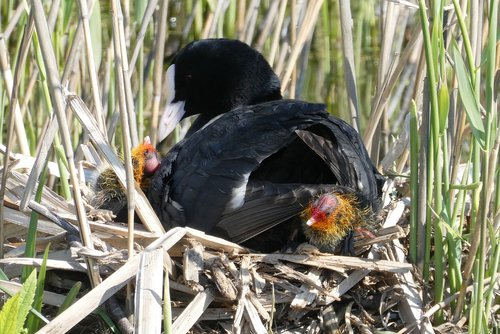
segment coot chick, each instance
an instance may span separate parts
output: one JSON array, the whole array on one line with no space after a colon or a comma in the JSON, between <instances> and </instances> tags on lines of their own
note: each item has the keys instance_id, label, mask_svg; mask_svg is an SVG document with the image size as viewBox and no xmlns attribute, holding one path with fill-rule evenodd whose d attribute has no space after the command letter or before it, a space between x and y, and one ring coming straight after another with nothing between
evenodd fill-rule
<instances>
[{"instance_id":1,"label":"coot chick","mask_svg":"<svg viewBox=\"0 0 500 334\"><path fill-rule=\"evenodd\" d=\"M352 127L343 121L328 114L324 105L291 100L281 100L279 81L264 58L256 51L240 41L212 39L192 43L179 52L168 71L173 94L169 100L174 107L168 110L184 111L184 115L200 114L189 137L178 143L167 155L152 180L149 196L152 205L165 227L189 226L265 252L281 249L287 243L307 239L322 250L333 251L341 240L354 230L363 226L362 219L369 221L378 208L383 178L372 164L360 137ZM315 211L314 207L322 194L331 194L336 200L326 201L325 216L337 212L336 218L345 217L345 212L357 212L341 222L346 226L338 229L337 219L329 219L327 224L306 222ZM183 116L169 111L169 118L178 121Z\"/></svg>"},{"instance_id":2,"label":"coot chick","mask_svg":"<svg viewBox=\"0 0 500 334\"><path fill-rule=\"evenodd\" d=\"M120 212L126 209L127 202L126 199L126 191L120 183L117 176L111 167L107 167L98 174L92 185L94 195L91 200L92 206L99 209L111 210L117 217L122 219L126 217L126 213ZM148 191L151 183L151 179L153 175L160 166L160 161L156 149L151 143L150 137L146 137L142 143L132 149L131 153L134 175L134 179L140 186L144 193Z\"/></svg>"},{"instance_id":3,"label":"coot chick","mask_svg":"<svg viewBox=\"0 0 500 334\"><path fill-rule=\"evenodd\" d=\"M303 227L305 236L309 242L317 247L320 251L333 253L340 250L345 254L357 255L353 241L355 231L363 237L373 238L374 234L370 230L374 228L375 219L371 204L366 203L362 203L362 198L355 193L351 188L335 187L331 191L321 194L317 198L310 201L305 210L302 211L302 217L305 222ZM350 236L342 249L338 247L341 242L348 237Z\"/></svg>"}]
</instances>

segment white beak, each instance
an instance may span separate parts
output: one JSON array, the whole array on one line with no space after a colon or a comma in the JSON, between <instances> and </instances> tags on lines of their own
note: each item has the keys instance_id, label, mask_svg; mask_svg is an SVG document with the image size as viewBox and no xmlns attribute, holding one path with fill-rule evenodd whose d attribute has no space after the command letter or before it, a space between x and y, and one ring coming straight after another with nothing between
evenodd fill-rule
<instances>
[{"instance_id":1,"label":"white beak","mask_svg":"<svg viewBox=\"0 0 500 334\"><path fill-rule=\"evenodd\" d=\"M315 219L311 217L311 218L307 220L307 223L306 221L307 226L311 226L316 223L316 220Z\"/></svg>"},{"instance_id":2,"label":"white beak","mask_svg":"<svg viewBox=\"0 0 500 334\"><path fill-rule=\"evenodd\" d=\"M164 139L173 131L180 121L185 113L184 106L186 101L180 101L173 103L169 103L166 107L162 116L159 122L158 131L158 141L162 141Z\"/></svg>"},{"instance_id":3,"label":"white beak","mask_svg":"<svg viewBox=\"0 0 500 334\"><path fill-rule=\"evenodd\" d=\"M172 102L175 96L175 64L170 66L167 71L167 105L163 113L159 122L158 129L158 141L161 141L169 135L175 128L182 118L185 113L184 106L186 101L180 101L173 103Z\"/></svg>"}]
</instances>

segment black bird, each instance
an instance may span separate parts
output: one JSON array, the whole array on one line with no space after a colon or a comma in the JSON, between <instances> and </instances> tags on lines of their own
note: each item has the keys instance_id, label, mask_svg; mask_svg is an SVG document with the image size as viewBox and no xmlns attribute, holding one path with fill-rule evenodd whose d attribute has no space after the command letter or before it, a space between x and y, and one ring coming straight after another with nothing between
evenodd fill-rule
<instances>
[{"instance_id":1,"label":"black bird","mask_svg":"<svg viewBox=\"0 0 500 334\"><path fill-rule=\"evenodd\" d=\"M278 250L290 241L303 241L304 237L324 251L334 251L336 247L351 231L369 226L373 215L379 208L379 200L383 178L372 164L358 133L345 122L328 114L324 105L291 100L281 100L279 81L268 64L259 53L242 42L222 39L211 39L191 43L178 53L169 70L170 82L175 83L174 96L169 102L185 109L185 115L201 114L189 137L178 143L167 155L152 180L149 196L152 205L165 227L188 226L264 251Z\"/></svg>"}]
</instances>

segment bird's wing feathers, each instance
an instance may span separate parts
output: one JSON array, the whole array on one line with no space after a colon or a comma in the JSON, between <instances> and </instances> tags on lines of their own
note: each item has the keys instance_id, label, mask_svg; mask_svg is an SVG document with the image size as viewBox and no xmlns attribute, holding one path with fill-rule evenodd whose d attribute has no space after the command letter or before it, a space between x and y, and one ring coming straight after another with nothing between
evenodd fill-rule
<instances>
[{"instance_id":1,"label":"bird's wing feathers","mask_svg":"<svg viewBox=\"0 0 500 334\"><path fill-rule=\"evenodd\" d=\"M217 225L217 229L222 231L231 240L237 243L243 242L299 214L303 211L308 202L319 192L326 191L332 186L305 185L301 184L279 184L257 181L248 184L244 203L238 210L226 211Z\"/></svg>"},{"instance_id":2,"label":"bird's wing feathers","mask_svg":"<svg viewBox=\"0 0 500 334\"><path fill-rule=\"evenodd\" d=\"M348 164L345 156L334 146L339 146L331 140L306 130L296 130L297 135L326 163L334 174L339 183L346 185L350 183L352 178L354 177L353 172Z\"/></svg>"},{"instance_id":3,"label":"bird's wing feathers","mask_svg":"<svg viewBox=\"0 0 500 334\"><path fill-rule=\"evenodd\" d=\"M290 134L300 124L304 124L304 117L300 112L301 105L312 105L301 102L286 103L278 103L245 107L223 115L209 126L201 129L184 141L174 147L174 153L170 152L161 167L161 185L150 191L150 198L157 203L166 203L167 198L159 188L163 188L169 191L168 195L184 208L184 215L189 226L204 229L216 223L228 206L238 207L238 196L245 187L251 173L267 158L294 139ZM293 106L299 106L299 110L294 112ZM160 201L156 197L163 197Z\"/></svg>"},{"instance_id":4,"label":"bird's wing feathers","mask_svg":"<svg viewBox=\"0 0 500 334\"><path fill-rule=\"evenodd\" d=\"M175 163L179 154L183 141L181 141L169 151L169 153L162 161L161 165L152 178L150 188L148 192L148 198L153 208L157 214L161 222L165 224L168 222L168 227L183 226L185 221L182 210L182 208L173 203L170 196L170 182Z\"/></svg>"},{"instance_id":5,"label":"bird's wing feathers","mask_svg":"<svg viewBox=\"0 0 500 334\"><path fill-rule=\"evenodd\" d=\"M209 232L214 229L223 229L232 240L239 242L248 239L297 214L302 210L305 198L310 199L312 195L311 189L302 188L286 183L267 183L265 178L253 179L253 174L264 161L300 137L312 150L326 162L341 185L358 189L359 182L371 182L362 179L367 167L362 162L368 158L358 134L348 126L344 129L344 123L328 116L324 105L293 101L278 101L252 106L248 106L233 110L178 144L170 151L152 181L150 200L165 225L174 226L183 221L189 226ZM277 173L284 168L297 168L297 166L282 166ZM321 132L315 128L318 124L322 127ZM313 189L320 189L316 184Z\"/></svg>"},{"instance_id":6,"label":"bird's wing feathers","mask_svg":"<svg viewBox=\"0 0 500 334\"><path fill-rule=\"evenodd\" d=\"M296 131L297 135L314 151L317 153L330 168L339 181L340 185L347 186L358 190L368 199L373 200L379 197L381 190L377 177L382 178L372 163L362 143L361 138L357 132L343 121L337 118L329 117L328 122L322 121L317 123L322 125L320 126L316 125L307 129Z\"/></svg>"}]
</instances>

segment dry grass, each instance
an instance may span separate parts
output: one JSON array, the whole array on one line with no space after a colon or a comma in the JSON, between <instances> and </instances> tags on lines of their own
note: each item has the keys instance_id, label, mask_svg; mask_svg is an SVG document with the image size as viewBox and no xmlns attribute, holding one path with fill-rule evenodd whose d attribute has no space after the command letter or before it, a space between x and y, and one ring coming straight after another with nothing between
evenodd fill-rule
<instances>
[{"instance_id":1,"label":"dry grass","mask_svg":"<svg viewBox=\"0 0 500 334\"><path fill-rule=\"evenodd\" d=\"M43 328L40 333L61 333L71 329L115 293L121 303L131 306L130 292L135 281L135 330L144 333L160 332L161 328L162 297L164 272L168 271L172 321L166 320L164 330L171 333L223 331L240 332L312 333L341 331L372 332L376 330L442 332L472 330L470 309L462 304L479 298L472 286L481 286L490 296L491 313L484 313L486 326L498 328L497 283L499 227L498 167L491 165L491 182L479 187L480 182L460 176L474 151L470 124L457 93L454 62L446 58L454 39L464 39L455 8L447 5L446 39L440 78L449 85L449 108L446 156L452 157L447 182L461 184L476 200L460 202L465 193L457 184L447 196L454 215L451 224L443 228L444 215L436 210L435 198L427 202L423 177L412 193L408 190L409 160L419 161L420 171L425 170L426 156L410 155L410 111L414 100L420 124L428 119L429 92L423 88L426 69L422 31L416 4L409 1L210 1L155 1L143 2L53 1L49 3L6 0L0 4L0 114L2 166L0 196L0 255L4 271L13 282L21 278L22 266L40 266L41 260L25 257L33 240L36 255L50 242L48 269L60 273L63 284L73 280L68 272L83 273L77 279L90 278L84 296ZM158 121L165 98L164 66L179 47L196 38L236 37L260 49L283 81L284 96L326 103L331 112L351 122L361 132L374 161L391 177L384 199L387 214L377 242L361 257L348 258L322 254L306 249L300 254L253 254L238 245L188 229L174 229L165 233L140 189L134 188L129 151L146 134L156 139ZM111 165L126 188L143 225L117 223L89 208L83 170L90 163ZM474 1L467 9L470 38L478 66L488 38L487 17ZM407 264L409 209L420 214L417 239L414 266ZM60 307L67 290L47 281L43 304ZM82 243L70 243L61 228L52 222L60 216L78 228ZM487 218L489 230L474 229L474 214L460 209L472 204ZM469 281L475 259L483 253L488 273ZM493 132L492 146L480 160L498 159L499 134ZM440 297L433 288L442 272L452 281ZM485 83L477 85L482 109L491 110L484 89ZM28 234L32 212L39 212L35 239ZM20 286L2 279L1 288L14 293ZM424 152L429 134L421 131L420 152ZM39 202L34 199L38 180L44 180ZM436 244L448 251L437 256ZM499 51L492 75L498 73ZM439 270L436 257L445 264ZM427 262L426 256L434 255L433 262ZM116 156L123 154L125 166Z\"/></svg>"}]
</instances>

